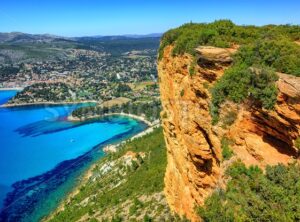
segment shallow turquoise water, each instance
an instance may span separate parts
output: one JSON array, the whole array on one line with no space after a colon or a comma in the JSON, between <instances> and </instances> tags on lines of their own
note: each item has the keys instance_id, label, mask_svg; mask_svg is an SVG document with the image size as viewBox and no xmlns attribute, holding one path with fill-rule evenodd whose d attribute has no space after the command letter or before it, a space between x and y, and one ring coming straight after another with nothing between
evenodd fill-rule
<instances>
[{"instance_id":1,"label":"shallow turquoise water","mask_svg":"<svg viewBox=\"0 0 300 222\"><path fill-rule=\"evenodd\" d=\"M105 143L117 142L133 135L145 129L145 125L135 120L123 117L115 117L105 118L97 121L81 123L73 123L66 120L70 112L80 105L70 105L66 106L43 106L11 108L0 108L0 201L4 200L0 217L0 221L36 221L54 208L61 199L73 186L81 172L89 166L94 161L103 156L102 148ZM5 103L10 97L14 96L15 92L0 91L0 102Z\"/></svg>"}]
</instances>

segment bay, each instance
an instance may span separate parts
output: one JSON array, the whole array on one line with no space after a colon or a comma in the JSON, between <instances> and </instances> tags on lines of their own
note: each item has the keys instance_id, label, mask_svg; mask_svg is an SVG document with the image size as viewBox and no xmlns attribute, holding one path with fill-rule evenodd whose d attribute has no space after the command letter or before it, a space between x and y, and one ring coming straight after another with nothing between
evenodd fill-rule
<instances>
[{"instance_id":1,"label":"bay","mask_svg":"<svg viewBox=\"0 0 300 222\"><path fill-rule=\"evenodd\" d=\"M37 221L54 209L57 205L74 186L82 173L85 170L95 161L104 156L102 149L105 144L120 142L140 132L146 128L145 124L131 118L119 116L102 118L97 120L80 123L71 122L67 121L67 116L75 109L84 104L78 104L76 105L37 106L10 108L0 108L0 199L1 205L0 221ZM0 91L0 103L5 104L11 96L15 95L16 91Z\"/></svg>"}]
</instances>

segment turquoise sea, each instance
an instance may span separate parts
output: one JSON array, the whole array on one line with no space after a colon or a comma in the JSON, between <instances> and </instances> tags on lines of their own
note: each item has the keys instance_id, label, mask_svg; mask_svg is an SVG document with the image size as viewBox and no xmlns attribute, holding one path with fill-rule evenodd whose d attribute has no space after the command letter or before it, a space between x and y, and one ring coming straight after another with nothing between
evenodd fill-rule
<instances>
[{"instance_id":1,"label":"turquoise sea","mask_svg":"<svg viewBox=\"0 0 300 222\"><path fill-rule=\"evenodd\" d=\"M12 108L0 108L0 221L28 221L33 222L39 220L53 210L62 199L75 185L83 171L87 169L92 163L100 158L104 155L102 149L105 144L118 142L142 131L147 127L145 124L133 119L121 116L117 117L108 117L93 121L89 121L81 123L75 123L67 121L66 118L72 111L83 104L76 105L42 106L36 106ZM16 91L0 91L0 104L6 103L9 99L15 95Z\"/></svg>"}]
</instances>

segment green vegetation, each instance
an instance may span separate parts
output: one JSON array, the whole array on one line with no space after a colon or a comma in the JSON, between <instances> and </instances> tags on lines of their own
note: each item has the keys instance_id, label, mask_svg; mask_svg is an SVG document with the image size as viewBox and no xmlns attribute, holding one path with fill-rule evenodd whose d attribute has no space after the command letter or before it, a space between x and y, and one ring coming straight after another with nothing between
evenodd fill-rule
<instances>
[{"instance_id":1,"label":"green vegetation","mask_svg":"<svg viewBox=\"0 0 300 222\"><path fill-rule=\"evenodd\" d=\"M110 154L99 161L94 168L92 177L79 188L80 192L67 204L62 212L56 214L51 221L77 221L84 216L88 220L95 217L99 221L182 221L178 218L174 218L165 202L160 200L165 198L162 193L164 185L163 180L167 162L166 157L166 150L163 136L161 128L157 128L152 133L140 138L127 142L120 147L117 153ZM130 166L124 162L124 155L129 151L138 154L136 164ZM144 152L144 157L141 156Z\"/></svg>"},{"instance_id":2,"label":"green vegetation","mask_svg":"<svg viewBox=\"0 0 300 222\"><path fill-rule=\"evenodd\" d=\"M214 86L211 91L212 95L212 106L211 113L215 120L217 118L220 106L226 99L228 99L236 103L240 103L247 99L252 99L259 102L261 106L267 109L272 109L276 103L277 93L277 89L275 83L278 78L274 71L271 69L266 67L256 68L249 68L244 64L236 65L229 69L225 71L224 75L217 82Z\"/></svg>"},{"instance_id":3,"label":"green vegetation","mask_svg":"<svg viewBox=\"0 0 300 222\"><path fill-rule=\"evenodd\" d=\"M236 25L229 20L221 20L211 23L202 23L200 24L190 23L169 31L165 33L161 41L159 52L159 59L161 59L164 48L169 45L173 45L172 55L174 56L186 53L193 55L195 60L195 48L201 45L207 45L225 48L235 45L241 46L238 51L234 56L233 66L229 68L218 82L212 87L212 97L211 112L214 124L218 122L219 109L221 104L228 99L237 103L241 103L248 99L254 100L255 104L263 107L267 109L272 109L276 103L277 91L275 85L277 78L275 71L300 76L300 47L294 41L300 40L300 26L284 25L269 25L260 27L252 26L240 26ZM189 69L190 74L194 75L196 63L192 62Z\"/></svg>"},{"instance_id":4,"label":"green vegetation","mask_svg":"<svg viewBox=\"0 0 300 222\"><path fill-rule=\"evenodd\" d=\"M194 55L194 50L197 46L202 45L212 45L220 47L226 47L231 46L228 44L230 40L226 37L232 36L232 32L235 25L231 21L227 20L221 20L210 24L204 24L206 23L198 24L192 23L186 24L176 29L173 29L165 33L162 38L159 53L159 59L161 59L164 48L169 45L174 44L174 48L172 54L175 55L181 55L185 53L190 53L188 54Z\"/></svg>"},{"instance_id":5,"label":"green vegetation","mask_svg":"<svg viewBox=\"0 0 300 222\"><path fill-rule=\"evenodd\" d=\"M113 113L123 113L136 115L141 116L145 116L146 120L153 121L159 119L161 108L161 103L159 100L155 100L151 102L142 102L128 103L118 106L120 105L115 105L109 108L109 107L96 106L82 107L77 109L72 112L72 116L79 118L87 118L95 116L108 114Z\"/></svg>"},{"instance_id":6,"label":"green vegetation","mask_svg":"<svg viewBox=\"0 0 300 222\"><path fill-rule=\"evenodd\" d=\"M123 93L132 91L132 90L128 85L120 83L121 84L118 84L115 95L117 97L119 97L123 95Z\"/></svg>"},{"instance_id":7,"label":"green vegetation","mask_svg":"<svg viewBox=\"0 0 300 222\"><path fill-rule=\"evenodd\" d=\"M147 38L129 38L123 37L117 38L109 37L91 38L87 37L77 38L76 40L58 39L58 38L41 42L37 40L29 40L24 36L20 36L20 41L17 40L0 43L0 58L3 58L5 63L12 63L26 61L30 60L35 61L47 61L67 58L68 49L81 49L108 53L114 56L118 56L124 53L135 50L141 51L148 50L148 53L143 53L148 56L150 51L151 56L156 56L156 51L159 46L159 37Z\"/></svg>"},{"instance_id":8,"label":"green vegetation","mask_svg":"<svg viewBox=\"0 0 300 222\"><path fill-rule=\"evenodd\" d=\"M197 61L194 57L193 60L190 65L189 68L189 72L190 76L193 76L195 74L196 70L195 70L197 63Z\"/></svg>"},{"instance_id":9,"label":"green vegetation","mask_svg":"<svg viewBox=\"0 0 300 222\"><path fill-rule=\"evenodd\" d=\"M217 191L205 201L205 205L198 210L199 214L205 222L209 222L248 221L272 221L276 222L287 221L300 221L300 183L299 179L300 175L300 168L299 164L293 164L286 166L282 165L272 166L267 166L265 175L258 167L253 166L248 169L242 162L236 162L227 170L227 174L231 177L226 190L221 190Z\"/></svg>"},{"instance_id":10,"label":"green vegetation","mask_svg":"<svg viewBox=\"0 0 300 222\"><path fill-rule=\"evenodd\" d=\"M27 103L44 102L64 102L70 100L72 100L72 96L70 92L71 91L70 86L66 84L61 82L56 82L58 83L36 83L32 85L28 86L23 89L23 91L17 93L15 97L13 97L13 99L9 101L9 104Z\"/></svg>"},{"instance_id":11,"label":"green vegetation","mask_svg":"<svg viewBox=\"0 0 300 222\"><path fill-rule=\"evenodd\" d=\"M7 80L10 74L11 75L16 75L19 71L20 69L18 67L14 67L11 65L9 66L0 66L0 82L3 82Z\"/></svg>"},{"instance_id":12,"label":"green vegetation","mask_svg":"<svg viewBox=\"0 0 300 222\"><path fill-rule=\"evenodd\" d=\"M300 152L300 137L298 137L295 141L295 145L299 152Z\"/></svg>"},{"instance_id":13,"label":"green vegetation","mask_svg":"<svg viewBox=\"0 0 300 222\"><path fill-rule=\"evenodd\" d=\"M234 56L235 64L244 64L248 66L265 66L270 67L279 72L300 76L300 47L296 44L284 38L279 40L268 40L270 39L262 40L258 40L251 44L245 45L241 47L236 55Z\"/></svg>"},{"instance_id":14,"label":"green vegetation","mask_svg":"<svg viewBox=\"0 0 300 222\"><path fill-rule=\"evenodd\" d=\"M48 61L53 60L62 59L66 58L65 52L69 49L77 48L81 47L79 43L70 41L62 40L55 40L57 41L47 43L45 42L41 43L37 42L11 43L0 43L0 58L4 58L4 62L9 64L19 62L31 60L34 61Z\"/></svg>"},{"instance_id":15,"label":"green vegetation","mask_svg":"<svg viewBox=\"0 0 300 222\"><path fill-rule=\"evenodd\" d=\"M184 93L184 89L182 89L180 93L180 96L183 97L185 92Z\"/></svg>"},{"instance_id":16,"label":"green vegetation","mask_svg":"<svg viewBox=\"0 0 300 222\"><path fill-rule=\"evenodd\" d=\"M229 160L233 155L234 154L231 148L230 149L230 144L231 146L233 142L229 139L225 137L223 137L221 141L222 155L224 160Z\"/></svg>"},{"instance_id":17,"label":"green vegetation","mask_svg":"<svg viewBox=\"0 0 300 222\"><path fill-rule=\"evenodd\" d=\"M223 121L223 126L221 127L226 128L227 128L227 127L232 125L235 121L237 118L237 114L238 116L237 112L233 111L230 111L224 116Z\"/></svg>"},{"instance_id":18,"label":"green vegetation","mask_svg":"<svg viewBox=\"0 0 300 222\"><path fill-rule=\"evenodd\" d=\"M169 118L168 117L168 113L167 115L166 111L164 111L161 117L163 119Z\"/></svg>"},{"instance_id":19,"label":"green vegetation","mask_svg":"<svg viewBox=\"0 0 300 222\"><path fill-rule=\"evenodd\" d=\"M79 38L78 41L79 42L87 47L95 49L99 51L104 51L114 56L129 52L130 51L136 50L140 51L147 50L151 50L153 55L157 55L157 50L159 46L159 42L160 38L159 37L139 38L131 38L123 37L117 38L105 37L101 38L96 38L82 37L84 38Z\"/></svg>"},{"instance_id":20,"label":"green vegetation","mask_svg":"<svg viewBox=\"0 0 300 222\"><path fill-rule=\"evenodd\" d=\"M244 45L248 44L252 44L258 40L267 40L269 41L274 40L279 41L283 40L292 41L300 40L300 26L284 25L277 26L273 25L269 25L260 27L252 26L241 26L235 25L231 20L219 20L212 23L202 23L198 24L194 23L190 23L183 25L178 28L170 30L163 35L159 51L159 59L161 59L164 48L169 45L173 44L174 48L172 54L175 55L180 55L187 53L194 55L195 53L194 49L200 45L207 45L225 48L225 47L229 47L234 44Z\"/></svg>"}]
</instances>

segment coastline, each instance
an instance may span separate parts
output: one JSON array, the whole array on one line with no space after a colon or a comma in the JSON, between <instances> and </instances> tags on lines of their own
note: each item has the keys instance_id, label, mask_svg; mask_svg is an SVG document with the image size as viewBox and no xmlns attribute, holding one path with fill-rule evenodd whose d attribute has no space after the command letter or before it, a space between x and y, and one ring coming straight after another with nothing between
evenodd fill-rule
<instances>
[{"instance_id":1,"label":"coastline","mask_svg":"<svg viewBox=\"0 0 300 222\"><path fill-rule=\"evenodd\" d=\"M77 194L78 194L80 190L79 187L87 182L92 175L92 171L93 171L96 165L97 164L92 164L80 177L80 181L75 185L74 189L71 190L59 204L55 210L53 211L48 215L42 218L41 219L42 222L48 221L52 219L53 219L54 215L65 209L65 205L69 203L72 198Z\"/></svg>"},{"instance_id":2,"label":"coastline","mask_svg":"<svg viewBox=\"0 0 300 222\"><path fill-rule=\"evenodd\" d=\"M70 200L76 196L80 191L80 187L86 183L87 183L93 174L92 172L96 166L96 163L93 163L85 172L84 171L80 177L80 180L68 194L66 194L65 198L58 204L57 208L48 215L41 219L42 222L45 222L50 220L53 219L54 215L64 210L66 205L70 202ZM144 130L137 134L127 139L120 142L113 144L115 143L108 144L102 148L105 153L107 154L111 152L111 151L116 152L118 152L118 147L123 144L127 141L131 141L138 138L142 137L150 133L161 125L162 124L158 123L151 126L150 126ZM116 115L120 115L118 114L113 114Z\"/></svg>"},{"instance_id":3,"label":"coastline","mask_svg":"<svg viewBox=\"0 0 300 222\"><path fill-rule=\"evenodd\" d=\"M86 118L83 120L77 119L70 116L68 118L69 121L87 121L87 120L110 116L124 116L138 120L146 124L148 127L135 135L132 135L131 137L115 143L107 144L111 146L116 148L126 142L143 136L151 132L160 125L158 121L151 122L145 119L144 117L131 114L123 113L111 113L107 114L91 117L93 118ZM80 192L80 186L88 181L93 174L92 174L95 164L93 164L82 173L78 182L74 184L74 188L69 191L64 197L63 199L52 212L41 219L41 221L49 221L57 213L63 210L66 205L70 200L73 197ZM51 106L57 106L67 104L72 104L95 103L99 103L96 101L81 101L77 102L49 102L31 103L9 104L5 104L0 107L6 107L4 108L15 107L38 106L48 105ZM103 151L106 146L101 148Z\"/></svg>"},{"instance_id":4,"label":"coastline","mask_svg":"<svg viewBox=\"0 0 300 222\"><path fill-rule=\"evenodd\" d=\"M151 122L145 119L144 117L135 115L134 114L120 113L110 113L108 114L98 115L90 117L79 119L81 118L77 118L70 115L67 119L72 122L82 122L84 121L98 119L103 117L116 116L124 116L129 117L135 119L136 119L145 123L150 127L155 125L155 123L153 122Z\"/></svg>"},{"instance_id":5,"label":"coastline","mask_svg":"<svg viewBox=\"0 0 300 222\"><path fill-rule=\"evenodd\" d=\"M89 103L98 103L98 101L92 100L91 101L85 100L85 101L67 102L41 102L27 103L11 104L7 104L7 103L2 105L1 107L5 108L18 107L35 106L40 106L47 105L51 106L68 105L82 104Z\"/></svg>"}]
</instances>

